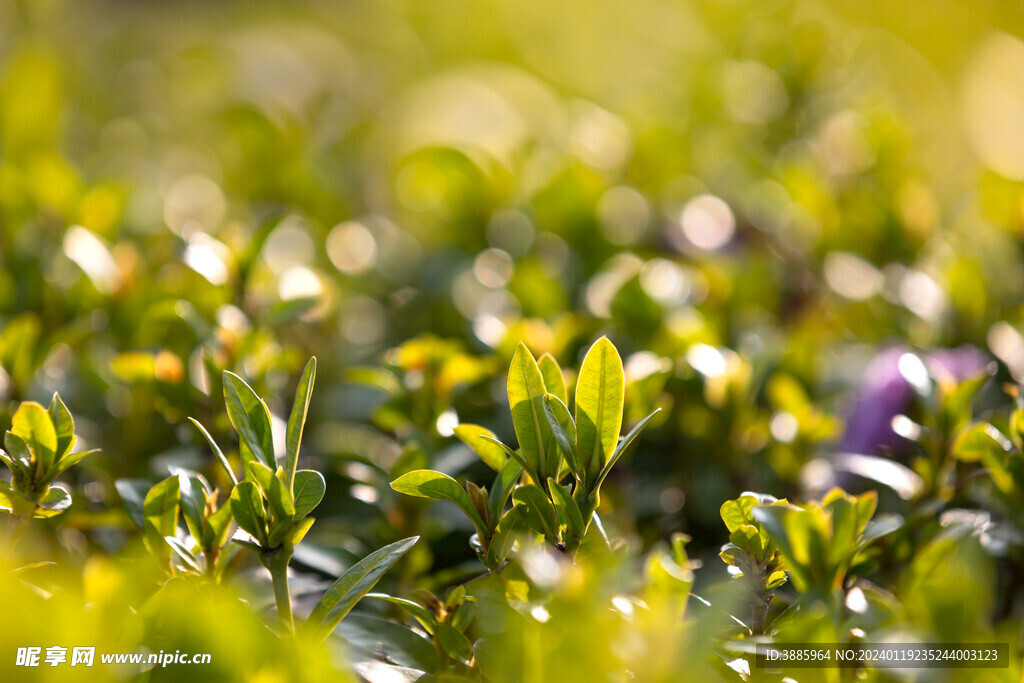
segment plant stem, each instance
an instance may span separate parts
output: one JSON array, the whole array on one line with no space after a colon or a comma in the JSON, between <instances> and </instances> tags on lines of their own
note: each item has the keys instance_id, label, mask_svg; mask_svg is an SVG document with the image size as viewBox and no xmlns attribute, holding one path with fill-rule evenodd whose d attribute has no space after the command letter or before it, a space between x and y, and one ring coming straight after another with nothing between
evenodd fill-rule
<instances>
[{"instance_id":1,"label":"plant stem","mask_svg":"<svg viewBox=\"0 0 1024 683\"><path fill-rule=\"evenodd\" d=\"M285 554L284 548L280 548L264 558L264 564L271 573L273 584L278 615L283 635L290 635L294 633L294 628L287 574L287 569L291 553Z\"/></svg>"}]
</instances>

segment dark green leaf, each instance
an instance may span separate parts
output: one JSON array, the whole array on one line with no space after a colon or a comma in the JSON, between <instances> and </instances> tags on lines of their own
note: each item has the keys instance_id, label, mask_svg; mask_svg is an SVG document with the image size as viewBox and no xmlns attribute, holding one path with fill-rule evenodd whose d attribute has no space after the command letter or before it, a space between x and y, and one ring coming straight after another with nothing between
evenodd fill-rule
<instances>
[{"instance_id":1,"label":"dark green leaf","mask_svg":"<svg viewBox=\"0 0 1024 683\"><path fill-rule=\"evenodd\" d=\"M307 620L302 627L304 634L316 642L322 641L331 633L350 610L366 593L370 591L388 569L404 555L420 538L416 536L391 544L372 553L348 569L327 591L315 607Z\"/></svg>"},{"instance_id":2,"label":"dark green leaf","mask_svg":"<svg viewBox=\"0 0 1024 683\"><path fill-rule=\"evenodd\" d=\"M419 622L428 633L432 634L436 631L437 625L437 619L431 612L417 602L381 593L369 593L364 597L382 600L398 606L405 610Z\"/></svg>"},{"instance_id":3,"label":"dark green leaf","mask_svg":"<svg viewBox=\"0 0 1024 683\"><path fill-rule=\"evenodd\" d=\"M198 428L209 444L215 455L227 473L231 480L233 485L237 485L238 481L227 459L222 451L208 432L197 420L189 417L189 421Z\"/></svg>"},{"instance_id":4,"label":"dark green leaf","mask_svg":"<svg viewBox=\"0 0 1024 683\"><path fill-rule=\"evenodd\" d=\"M144 531L144 499L150 487L149 481L139 479L117 479L115 483L115 487L125 507L127 513L132 522L137 526L140 531Z\"/></svg>"},{"instance_id":5,"label":"dark green leaf","mask_svg":"<svg viewBox=\"0 0 1024 683\"><path fill-rule=\"evenodd\" d=\"M230 505L234 519L240 528L247 532L259 541L262 545L267 546L268 542L266 528L266 513L261 495L257 487L253 482L242 481L233 490L230 497Z\"/></svg>"},{"instance_id":6,"label":"dark green leaf","mask_svg":"<svg viewBox=\"0 0 1024 683\"><path fill-rule=\"evenodd\" d=\"M294 518L298 519L306 516L319 504L324 495L326 487L324 477L320 472L313 470L298 470L294 476L294 487L295 509Z\"/></svg>"},{"instance_id":7,"label":"dark green leaf","mask_svg":"<svg viewBox=\"0 0 1024 683\"><path fill-rule=\"evenodd\" d=\"M228 371L223 372L224 396L229 418L235 429L254 457L272 470L277 469L274 454L270 416L267 407L251 388L238 376Z\"/></svg>"}]
</instances>

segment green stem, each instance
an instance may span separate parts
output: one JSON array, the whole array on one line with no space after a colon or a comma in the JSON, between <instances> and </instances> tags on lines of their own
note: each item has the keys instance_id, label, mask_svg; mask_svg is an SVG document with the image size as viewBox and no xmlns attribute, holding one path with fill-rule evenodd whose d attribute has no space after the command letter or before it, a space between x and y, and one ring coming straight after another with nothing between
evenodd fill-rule
<instances>
[{"instance_id":1,"label":"green stem","mask_svg":"<svg viewBox=\"0 0 1024 683\"><path fill-rule=\"evenodd\" d=\"M273 584L278 615L283 636L294 634L294 623L292 613L290 595L288 584L287 569L290 558L292 552L286 552L284 548L279 548L263 558L264 564L271 573Z\"/></svg>"}]
</instances>

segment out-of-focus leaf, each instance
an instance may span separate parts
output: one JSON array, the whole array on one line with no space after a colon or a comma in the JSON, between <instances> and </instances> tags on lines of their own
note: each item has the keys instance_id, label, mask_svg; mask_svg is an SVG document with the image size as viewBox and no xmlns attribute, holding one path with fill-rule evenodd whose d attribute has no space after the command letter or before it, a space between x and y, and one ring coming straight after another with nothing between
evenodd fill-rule
<instances>
[{"instance_id":1,"label":"out-of-focus leaf","mask_svg":"<svg viewBox=\"0 0 1024 683\"><path fill-rule=\"evenodd\" d=\"M33 516L37 518L46 518L55 516L61 514L71 506L72 498L69 492L60 486L51 486L49 489L36 503L38 507L34 511Z\"/></svg>"},{"instance_id":2,"label":"out-of-focus leaf","mask_svg":"<svg viewBox=\"0 0 1024 683\"><path fill-rule=\"evenodd\" d=\"M970 427L956 438L952 447L952 453L958 459L964 462L972 462L980 460L987 454L997 453L1002 454L1008 452L1012 449L1012 443L994 426L988 423L979 423Z\"/></svg>"},{"instance_id":3,"label":"out-of-focus leaf","mask_svg":"<svg viewBox=\"0 0 1024 683\"><path fill-rule=\"evenodd\" d=\"M137 526L140 531L144 531L145 526L144 519L144 500L150 487L149 481L140 479L117 479L115 483L115 487L125 507L127 513L132 522Z\"/></svg>"}]
</instances>

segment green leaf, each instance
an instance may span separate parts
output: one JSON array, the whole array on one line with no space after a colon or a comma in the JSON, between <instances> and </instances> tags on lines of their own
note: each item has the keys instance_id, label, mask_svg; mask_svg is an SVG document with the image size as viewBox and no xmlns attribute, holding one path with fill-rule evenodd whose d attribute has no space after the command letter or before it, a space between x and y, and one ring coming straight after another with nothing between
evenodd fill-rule
<instances>
[{"instance_id":1,"label":"green leaf","mask_svg":"<svg viewBox=\"0 0 1024 683\"><path fill-rule=\"evenodd\" d=\"M514 506L500 520L492 537L488 550L488 554L493 560L492 565L496 565L504 561L513 550L515 542L522 536L530 533L530 527L523 513L525 508L521 506Z\"/></svg>"},{"instance_id":2,"label":"green leaf","mask_svg":"<svg viewBox=\"0 0 1024 683\"><path fill-rule=\"evenodd\" d=\"M599 489L601 485L608 475L615 464L628 450L636 438L649 422L661 409L657 408L634 427L618 446L601 471L593 490Z\"/></svg>"},{"instance_id":3,"label":"green leaf","mask_svg":"<svg viewBox=\"0 0 1024 683\"><path fill-rule=\"evenodd\" d=\"M555 396L565 405L568 405L568 395L563 373L556 359L549 353L544 353L538 361L538 366L542 375L546 392Z\"/></svg>"},{"instance_id":4,"label":"green leaf","mask_svg":"<svg viewBox=\"0 0 1024 683\"><path fill-rule=\"evenodd\" d=\"M229 371L223 371L224 396L229 419L242 440L256 458L272 470L276 469L269 412L265 404L241 378Z\"/></svg>"},{"instance_id":5,"label":"green leaf","mask_svg":"<svg viewBox=\"0 0 1024 683\"><path fill-rule=\"evenodd\" d=\"M37 506L33 514L34 518L46 518L55 516L61 514L71 506L72 502L72 498L69 492L59 486L52 486L43 496L36 501Z\"/></svg>"},{"instance_id":6,"label":"green leaf","mask_svg":"<svg viewBox=\"0 0 1024 683\"><path fill-rule=\"evenodd\" d=\"M195 419L188 417L189 421L198 429L205 438L231 480L233 485L237 485L238 481L226 457L207 430Z\"/></svg>"},{"instance_id":7,"label":"green leaf","mask_svg":"<svg viewBox=\"0 0 1024 683\"><path fill-rule=\"evenodd\" d=\"M275 475L274 471L257 461L250 461L248 465L248 470L259 486L265 498L269 501L276 516L277 520L289 520L295 515L295 507L291 495L281 480Z\"/></svg>"},{"instance_id":8,"label":"green leaf","mask_svg":"<svg viewBox=\"0 0 1024 683\"><path fill-rule=\"evenodd\" d=\"M255 483L248 481L243 481L233 488L230 498L230 506L235 520L239 527L254 537L264 546L268 546L266 527L266 511L264 507L262 497Z\"/></svg>"},{"instance_id":9,"label":"green leaf","mask_svg":"<svg viewBox=\"0 0 1024 683\"><path fill-rule=\"evenodd\" d=\"M287 425L285 479L289 489L293 491L300 447L304 428L315 379L317 361L314 355L307 363L300 379Z\"/></svg>"},{"instance_id":10,"label":"green leaf","mask_svg":"<svg viewBox=\"0 0 1024 683\"><path fill-rule=\"evenodd\" d=\"M199 476L193 473L180 472L178 476L181 507L187 526L192 537L199 541L203 540L206 521L205 513L206 503L205 488Z\"/></svg>"},{"instance_id":11,"label":"green leaf","mask_svg":"<svg viewBox=\"0 0 1024 683\"><path fill-rule=\"evenodd\" d=\"M52 465L46 476L47 480L52 480L71 467L87 457L100 452L99 448L68 454Z\"/></svg>"},{"instance_id":12,"label":"green leaf","mask_svg":"<svg viewBox=\"0 0 1024 683\"><path fill-rule=\"evenodd\" d=\"M19 406L12 419L12 427L10 432L24 441L34 456L38 473L45 473L55 461L57 448L57 433L47 411L40 404L30 401L26 401Z\"/></svg>"},{"instance_id":13,"label":"green leaf","mask_svg":"<svg viewBox=\"0 0 1024 683\"><path fill-rule=\"evenodd\" d=\"M70 452L75 442L73 417L57 393L55 391L47 411L57 434L56 459L58 461Z\"/></svg>"},{"instance_id":14,"label":"green leaf","mask_svg":"<svg viewBox=\"0 0 1024 683\"><path fill-rule=\"evenodd\" d=\"M489 493L488 502L491 512L491 518L497 522L501 517L505 505L523 470L521 464L514 460L509 459L498 474Z\"/></svg>"},{"instance_id":15,"label":"green leaf","mask_svg":"<svg viewBox=\"0 0 1024 683\"><path fill-rule=\"evenodd\" d=\"M730 532L734 532L742 526L747 525L752 525L754 521L751 515L751 510L761 503L755 496L741 496L739 499L726 501L720 508L720 516Z\"/></svg>"},{"instance_id":16,"label":"green leaf","mask_svg":"<svg viewBox=\"0 0 1024 683\"><path fill-rule=\"evenodd\" d=\"M164 539L167 544L181 560L185 563L188 568L197 573L202 572L195 557L191 551L179 540L176 537L168 536Z\"/></svg>"},{"instance_id":17,"label":"green leaf","mask_svg":"<svg viewBox=\"0 0 1024 683\"><path fill-rule=\"evenodd\" d=\"M315 518L310 517L306 517L293 523L291 530L286 540L289 546L293 548L304 538L315 522Z\"/></svg>"},{"instance_id":18,"label":"green leaf","mask_svg":"<svg viewBox=\"0 0 1024 683\"><path fill-rule=\"evenodd\" d=\"M578 436L578 450L580 461L586 471L595 475L602 470L613 454L618 441L622 418L624 395L624 375L621 359L615 347L606 337L602 337L591 347L583 361L577 383L575 398L576 404L576 425Z\"/></svg>"},{"instance_id":19,"label":"green leaf","mask_svg":"<svg viewBox=\"0 0 1024 683\"><path fill-rule=\"evenodd\" d=\"M441 623L437 626L436 637L442 648L451 658L468 665L473 653L472 644L466 636L458 631L450 625L446 623Z\"/></svg>"},{"instance_id":20,"label":"green leaf","mask_svg":"<svg viewBox=\"0 0 1024 683\"><path fill-rule=\"evenodd\" d=\"M32 460L32 454L24 440L9 431L4 434L4 444L7 450L9 461L5 461L9 466L14 465L12 469L12 483L17 484L21 483L20 489L27 490L34 479L34 474Z\"/></svg>"},{"instance_id":21,"label":"green leaf","mask_svg":"<svg viewBox=\"0 0 1024 683\"><path fill-rule=\"evenodd\" d=\"M128 516L140 531L145 530L144 499L150 487L149 481L139 479L117 479L115 483L115 487L125 507Z\"/></svg>"},{"instance_id":22,"label":"green leaf","mask_svg":"<svg viewBox=\"0 0 1024 683\"><path fill-rule=\"evenodd\" d=\"M530 469L543 478L547 472L545 447L552 437L550 428L543 414L543 398L546 393L543 379L538 366L531 353L524 344L520 343L513 357L509 371L507 389L514 428L524 458Z\"/></svg>"},{"instance_id":23,"label":"green leaf","mask_svg":"<svg viewBox=\"0 0 1024 683\"><path fill-rule=\"evenodd\" d=\"M415 470L403 475L391 483L392 490L412 496L441 500L449 500L456 503L470 519L480 534L486 536L487 526L472 503L466 491L452 478L442 473L430 470Z\"/></svg>"},{"instance_id":24,"label":"green leaf","mask_svg":"<svg viewBox=\"0 0 1024 683\"><path fill-rule=\"evenodd\" d=\"M496 439L492 439L484 435L482 438L495 444L499 447L513 460L536 481L539 477L537 470L532 467L524 458L521 453L515 451Z\"/></svg>"},{"instance_id":25,"label":"green leaf","mask_svg":"<svg viewBox=\"0 0 1024 683\"><path fill-rule=\"evenodd\" d=\"M544 414L556 441L566 455L566 461L572 474L578 479L582 479L583 471L580 465L577 450L577 433L575 424L567 407L556 395L548 394L544 398Z\"/></svg>"},{"instance_id":26,"label":"green leaf","mask_svg":"<svg viewBox=\"0 0 1024 683\"><path fill-rule=\"evenodd\" d=\"M146 495L143 504L144 532L144 539L151 552L163 554L162 550L165 546L163 538L167 536L174 536L178 524L179 502L179 477L171 476L153 486Z\"/></svg>"},{"instance_id":27,"label":"green leaf","mask_svg":"<svg viewBox=\"0 0 1024 683\"><path fill-rule=\"evenodd\" d=\"M515 489L512 495L513 501L518 505L522 505L526 507L527 520L535 531L545 534L553 542L557 539L559 524L558 517L553 505L544 492L537 486L533 484L526 484Z\"/></svg>"},{"instance_id":28,"label":"green leaf","mask_svg":"<svg viewBox=\"0 0 1024 683\"><path fill-rule=\"evenodd\" d=\"M419 622L428 633L434 634L437 627L437 619L428 609L416 602L382 593L369 593L364 597L382 600L398 606L405 610Z\"/></svg>"},{"instance_id":29,"label":"green leaf","mask_svg":"<svg viewBox=\"0 0 1024 683\"><path fill-rule=\"evenodd\" d=\"M210 550L224 546L228 538L231 523L233 519L230 502L215 511L206 518L207 525L204 528L203 536L201 540L201 544L204 550Z\"/></svg>"},{"instance_id":30,"label":"green leaf","mask_svg":"<svg viewBox=\"0 0 1024 683\"><path fill-rule=\"evenodd\" d=\"M585 530L585 523L578 505L564 487L560 485L553 479L548 478L548 487L551 492L555 508L561 523L565 525L570 536L576 539L582 538Z\"/></svg>"},{"instance_id":31,"label":"green leaf","mask_svg":"<svg viewBox=\"0 0 1024 683\"><path fill-rule=\"evenodd\" d=\"M321 642L332 632L351 609L407 551L411 549L420 538L416 536L389 545L374 552L345 571L323 596L301 628L304 634L316 642Z\"/></svg>"},{"instance_id":32,"label":"green leaf","mask_svg":"<svg viewBox=\"0 0 1024 683\"><path fill-rule=\"evenodd\" d=\"M326 486L324 477L320 472L313 470L300 470L295 473L293 487L295 503L294 519L299 519L305 517L320 503L324 496Z\"/></svg>"},{"instance_id":33,"label":"green leaf","mask_svg":"<svg viewBox=\"0 0 1024 683\"><path fill-rule=\"evenodd\" d=\"M958 436L952 447L952 454L959 460L965 462L972 462L980 460L987 455L996 455L1000 456L1012 449L1012 444L997 428L988 423L978 423L973 425Z\"/></svg>"},{"instance_id":34,"label":"green leaf","mask_svg":"<svg viewBox=\"0 0 1024 683\"><path fill-rule=\"evenodd\" d=\"M508 460L505 450L496 444L497 438L493 432L481 426L473 424L461 424L454 429L455 436L475 451L481 460L493 469L499 472Z\"/></svg>"}]
</instances>

